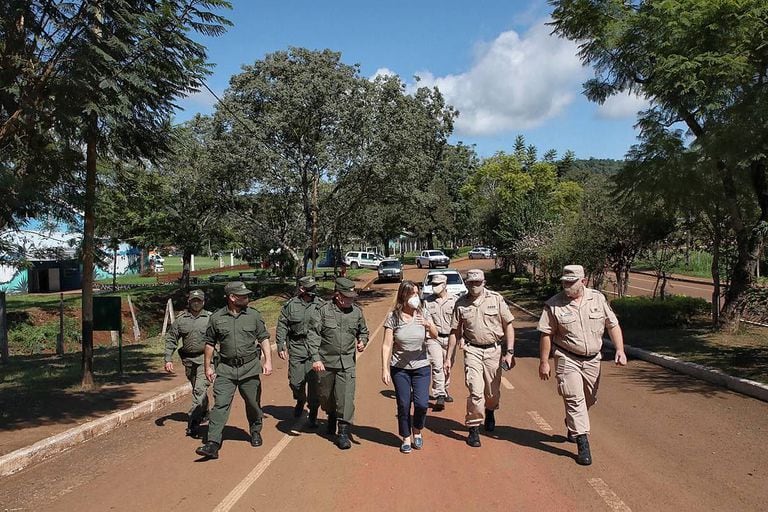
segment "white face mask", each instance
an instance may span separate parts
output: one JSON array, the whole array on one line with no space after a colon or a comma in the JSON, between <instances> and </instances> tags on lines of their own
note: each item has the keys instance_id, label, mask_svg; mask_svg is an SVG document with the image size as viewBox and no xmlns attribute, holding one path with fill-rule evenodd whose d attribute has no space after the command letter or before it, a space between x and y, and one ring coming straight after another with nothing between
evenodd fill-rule
<instances>
[{"instance_id":1,"label":"white face mask","mask_svg":"<svg viewBox=\"0 0 768 512\"><path fill-rule=\"evenodd\" d=\"M442 283L433 286L433 293L436 295L440 295L446 288L446 284Z\"/></svg>"},{"instance_id":2,"label":"white face mask","mask_svg":"<svg viewBox=\"0 0 768 512\"><path fill-rule=\"evenodd\" d=\"M483 292L484 288L484 284L479 284L477 285L472 285L468 286L468 290L471 296L478 296Z\"/></svg>"},{"instance_id":3,"label":"white face mask","mask_svg":"<svg viewBox=\"0 0 768 512\"><path fill-rule=\"evenodd\" d=\"M418 309L421 304L419 297L414 295L408 299L407 303L410 307L414 309Z\"/></svg>"}]
</instances>

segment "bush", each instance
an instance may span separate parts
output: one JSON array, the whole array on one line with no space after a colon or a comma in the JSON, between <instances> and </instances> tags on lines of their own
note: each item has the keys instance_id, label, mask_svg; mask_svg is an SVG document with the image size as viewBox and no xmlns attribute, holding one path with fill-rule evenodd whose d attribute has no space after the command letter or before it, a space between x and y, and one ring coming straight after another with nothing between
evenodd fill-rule
<instances>
[{"instance_id":1,"label":"bush","mask_svg":"<svg viewBox=\"0 0 768 512\"><path fill-rule=\"evenodd\" d=\"M18 324L8 331L8 337L9 347L12 353L30 355L54 351L59 333L59 322L55 321L37 325L26 322ZM80 342L81 336L79 322L73 318L64 318L64 336L65 344L75 346Z\"/></svg>"},{"instance_id":2,"label":"bush","mask_svg":"<svg viewBox=\"0 0 768 512\"><path fill-rule=\"evenodd\" d=\"M611 304L623 327L645 328L670 327L682 327L690 325L694 318L700 315L705 314L710 311L710 305L705 299L682 296L669 296L665 300L655 299L648 297L627 297L614 299Z\"/></svg>"}]
</instances>

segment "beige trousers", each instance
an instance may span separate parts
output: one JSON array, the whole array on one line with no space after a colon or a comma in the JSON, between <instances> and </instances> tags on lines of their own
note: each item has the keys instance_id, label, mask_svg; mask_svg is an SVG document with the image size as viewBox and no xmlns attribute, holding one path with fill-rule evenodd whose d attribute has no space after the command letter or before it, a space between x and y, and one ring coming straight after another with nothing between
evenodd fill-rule
<instances>
[{"instance_id":1,"label":"beige trousers","mask_svg":"<svg viewBox=\"0 0 768 512\"><path fill-rule=\"evenodd\" d=\"M590 423L588 413L588 409L596 403L599 383L601 354L599 353L592 359L583 359L577 358L555 347L554 356L558 393L563 397L566 417L566 425L569 431L575 435L588 434L590 430Z\"/></svg>"},{"instance_id":2,"label":"beige trousers","mask_svg":"<svg viewBox=\"0 0 768 512\"><path fill-rule=\"evenodd\" d=\"M497 410L499 405L501 374L502 370L500 364L502 351L499 345L483 348L466 344L464 348L465 382L469 392L465 422L468 427L478 426L484 423L485 410Z\"/></svg>"},{"instance_id":3,"label":"beige trousers","mask_svg":"<svg viewBox=\"0 0 768 512\"><path fill-rule=\"evenodd\" d=\"M446 375L443 368L444 362L447 355L447 338L444 345L441 340L427 339L427 349L432 371L432 378L430 395L435 398L448 395L448 390L450 383L450 375Z\"/></svg>"}]
</instances>

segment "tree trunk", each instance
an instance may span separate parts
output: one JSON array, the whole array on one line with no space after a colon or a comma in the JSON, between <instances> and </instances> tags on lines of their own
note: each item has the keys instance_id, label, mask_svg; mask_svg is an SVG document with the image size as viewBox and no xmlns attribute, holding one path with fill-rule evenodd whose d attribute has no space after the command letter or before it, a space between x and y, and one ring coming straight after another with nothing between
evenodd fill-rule
<instances>
[{"instance_id":1,"label":"tree trunk","mask_svg":"<svg viewBox=\"0 0 768 512\"><path fill-rule=\"evenodd\" d=\"M725 295L725 301L719 319L719 328L728 332L734 332L738 329L741 317L746 304L747 295L754 282L755 269L762 244L762 236L758 233L753 233L748 238L737 240L738 252L737 260L734 266L731 280Z\"/></svg>"},{"instance_id":2,"label":"tree trunk","mask_svg":"<svg viewBox=\"0 0 768 512\"><path fill-rule=\"evenodd\" d=\"M189 284L191 272L191 262L193 251L185 248L183 251L182 262L182 274L180 278L180 283L185 291L189 291Z\"/></svg>"},{"instance_id":3,"label":"tree trunk","mask_svg":"<svg viewBox=\"0 0 768 512\"><path fill-rule=\"evenodd\" d=\"M86 147L86 169L84 215L83 252L82 297L82 369L81 388L90 390L94 386L93 363L93 284L94 280L95 220L96 166L96 146L97 142L96 137L97 121L94 115L89 123Z\"/></svg>"},{"instance_id":4,"label":"tree trunk","mask_svg":"<svg viewBox=\"0 0 768 512\"><path fill-rule=\"evenodd\" d=\"M711 270L713 281L713 289L711 301L712 303L712 313L713 327L719 326L720 301L721 289L720 266L719 268L720 256L720 244L721 246L720 232L716 225L714 226L713 247Z\"/></svg>"}]
</instances>

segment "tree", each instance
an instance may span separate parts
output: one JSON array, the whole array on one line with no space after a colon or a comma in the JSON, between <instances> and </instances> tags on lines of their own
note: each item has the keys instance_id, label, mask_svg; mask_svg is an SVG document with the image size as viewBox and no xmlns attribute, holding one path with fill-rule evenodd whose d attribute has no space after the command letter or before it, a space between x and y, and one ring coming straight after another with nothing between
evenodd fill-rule
<instances>
[{"instance_id":1,"label":"tree","mask_svg":"<svg viewBox=\"0 0 768 512\"><path fill-rule=\"evenodd\" d=\"M623 92L640 93L651 100L651 107L640 115L638 124L643 134L650 134L649 140L656 140L659 133L678 138L683 148L696 152L701 163L700 169L713 169L724 193L719 202L728 211L728 221L737 241L737 256L721 317L721 326L732 330L737 327L768 230L768 132L764 129L768 122L768 60L766 53L768 6L763 0L729 0L714 2L683 0L674 2L561 0L551 2L554 6L552 25L555 33L578 42L581 61L594 67L596 76L585 84L585 93L592 101L603 102L610 96ZM687 135L676 129L680 123L688 129ZM656 148L646 144L646 152L652 154Z\"/></svg>"},{"instance_id":2,"label":"tree","mask_svg":"<svg viewBox=\"0 0 768 512\"><path fill-rule=\"evenodd\" d=\"M81 174L80 188L76 192L84 213L82 330L83 350L83 388L93 386L93 329L92 300L94 240L94 210L98 156L154 159L168 148L167 126L178 96L197 90L208 70L204 46L190 39L191 31L214 36L222 33L229 22L210 10L230 6L223 0L188 0L32 1L12 0L4 3L0 23L3 27L2 61L12 65L4 69L2 92L3 112L0 127L0 147L13 146L13 168L47 172L54 167L48 159L42 161L33 153L42 140L55 146L54 155L67 155L63 163ZM54 174L43 182L56 184L61 180Z\"/></svg>"}]
</instances>

